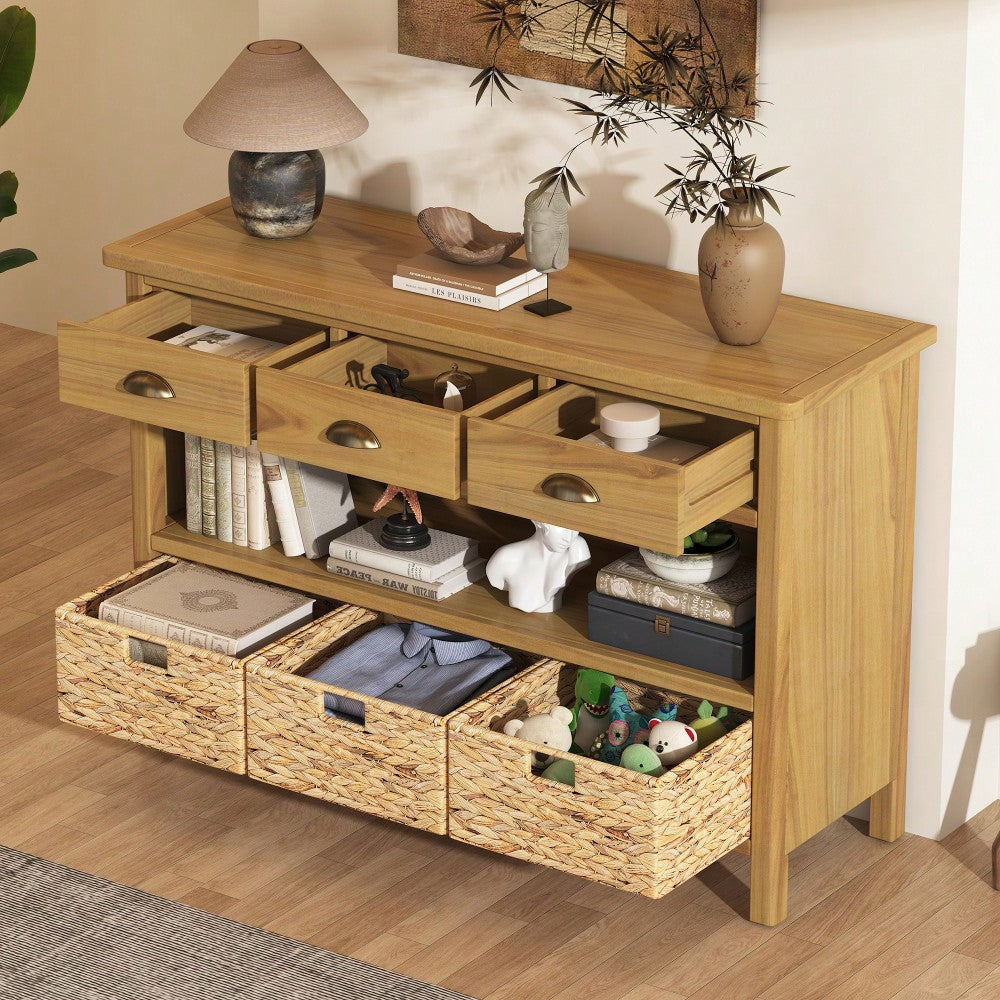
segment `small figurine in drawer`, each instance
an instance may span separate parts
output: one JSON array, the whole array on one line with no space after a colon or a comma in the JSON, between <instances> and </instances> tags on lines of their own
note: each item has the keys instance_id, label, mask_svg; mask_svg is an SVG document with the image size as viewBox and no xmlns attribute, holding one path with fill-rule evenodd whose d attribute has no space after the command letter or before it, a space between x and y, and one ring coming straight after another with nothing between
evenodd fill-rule
<instances>
[{"instance_id":1,"label":"small figurine in drawer","mask_svg":"<svg viewBox=\"0 0 1000 1000\"><path fill-rule=\"evenodd\" d=\"M663 721L652 719L649 725L648 745L666 768L672 767L698 751L698 736L692 728L676 720Z\"/></svg>"},{"instance_id":2,"label":"small figurine in drawer","mask_svg":"<svg viewBox=\"0 0 1000 1000\"><path fill-rule=\"evenodd\" d=\"M553 612L561 608L563 592L570 578L590 562L590 551L587 543L577 531L533 520L535 534L526 540L509 544L497 549L487 564L486 573L490 584L497 589L508 592L510 606L526 612Z\"/></svg>"}]
</instances>

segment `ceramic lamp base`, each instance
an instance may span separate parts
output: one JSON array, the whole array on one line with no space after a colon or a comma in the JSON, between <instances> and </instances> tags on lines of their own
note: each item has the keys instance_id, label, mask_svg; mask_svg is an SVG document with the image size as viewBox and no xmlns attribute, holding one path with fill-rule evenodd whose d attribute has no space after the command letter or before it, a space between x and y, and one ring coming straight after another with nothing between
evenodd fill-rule
<instances>
[{"instance_id":1,"label":"ceramic lamp base","mask_svg":"<svg viewBox=\"0 0 1000 1000\"><path fill-rule=\"evenodd\" d=\"M311 229L321 212L325 191L325 163L318 149L303 152L281 153L235 151L229 162L229 187L234 212L246 231L254 236L272 239L284 239L303 235Z\"/></svg>"}]
</instances>

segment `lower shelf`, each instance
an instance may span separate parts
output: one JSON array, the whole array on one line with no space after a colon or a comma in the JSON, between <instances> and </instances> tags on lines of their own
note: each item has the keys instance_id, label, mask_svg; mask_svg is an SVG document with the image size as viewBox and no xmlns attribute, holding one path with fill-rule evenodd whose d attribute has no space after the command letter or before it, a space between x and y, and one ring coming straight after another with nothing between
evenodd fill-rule
<instances>
[{"instance_id":1,"label":"lower shelf","mask_svg":"<svg viewBox=\"0 0 1000 1000\"><path fill-rule=\"evenodd\" d=\"M493 590L484 580L439 603L331 575L321 560L312 561L302 557L288 558L277 548L255 551L188 532L183 525L173 521L151 537L151 545L156 551L312 593L466 633L556 659L593 668L749 712L753 710L753 680L738 681L593 642L587 636L587 594L591 586L590 574L580 574L569 586L559 613L529 615L507 606L506 596Z\"/></svg>"}]
</instances>

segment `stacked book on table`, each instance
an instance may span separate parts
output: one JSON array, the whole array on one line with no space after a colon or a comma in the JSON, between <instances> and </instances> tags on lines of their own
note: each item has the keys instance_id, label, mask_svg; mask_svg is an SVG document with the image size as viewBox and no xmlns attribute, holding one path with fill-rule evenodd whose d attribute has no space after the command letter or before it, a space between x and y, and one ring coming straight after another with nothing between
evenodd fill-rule
<instances>
[{"instance_id":1,"label":"stacked book on table","mask_svg":"<svg viewBox=\"0 0 1000 1000\"><path fill-rule=\"evenodd\" d=\"M412 551L395 551L383 547L379 541L385 518L377 518L331 541L327 569L337 575L435 601L444 600L485 576L485 559L478 557L478 541L436 529L430 529L431 543L423 549Z\"/></svg>"},{"instance_id":2,"label":"stacked book on table","mask_svg":"<svg viewBox=\"0 0 1000 1000\"><path fill-rule=\"evenodd\" d=\"M255 443L248 448L185 434L187 513L187 530L250 548L264 549L280 542L286 556L324 557L332 538L358 525L347 475L262 452Z\"/></svg>"},{"instance_id":3,"label":"stacked book on table","mask_svg":"<svg viewBox=\"0 0 1000 1000\"><path fill-rule=\"evenodd\" d=\"M710 583L687 584L665 581L650 571L638 551L633 551L598 571L595 590L588 596L588 638L605 644L743 681L753 673L755 637L756 563L743 556L729 573Z\"/></svg>"},{"instance_id":4,"label":"stacked book on table","mask_svg":"<svg viewBox=\"0 0 1000 1000\"><path fill-rule=\"evenodd\" d=\"M398 264L393 280L394 288L468 305L498 311L547 289L547 276L531 267L523 257L509 257L499 263L480 266L463 265L449 260L436 251L431 251Z\"/></svg>"}]
</instances>

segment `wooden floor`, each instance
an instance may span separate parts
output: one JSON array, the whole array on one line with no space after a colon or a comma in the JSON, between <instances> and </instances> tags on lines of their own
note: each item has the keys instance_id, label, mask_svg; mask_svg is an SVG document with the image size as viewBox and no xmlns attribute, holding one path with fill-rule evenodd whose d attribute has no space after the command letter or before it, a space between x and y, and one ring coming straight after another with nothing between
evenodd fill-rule
<instances>
[{"instance_id":1,"label":"wooden floor","mask_svg":"<svg viewBox=\"0 0 1000 1000\"><path fill-rule=\"evenodd\" d=\"M131 567L127 425L122 421L57 403L54 339L0 327L0 604L6 612L0 619L0 843L490 1000L673 1000L685 996L703 1000L846 1000L851 997L1000 999L1000 895L989 888L990 846L1000 824L1000 802L939 844L909 835L891 846L868 838L860 825L841 819L791 856L790 920L771 930L746 922L748 859L735 853L658 903L415 832L57 723L52 611L56 605Z\"/></svg>"}]
</instances>

